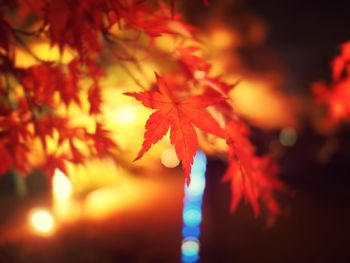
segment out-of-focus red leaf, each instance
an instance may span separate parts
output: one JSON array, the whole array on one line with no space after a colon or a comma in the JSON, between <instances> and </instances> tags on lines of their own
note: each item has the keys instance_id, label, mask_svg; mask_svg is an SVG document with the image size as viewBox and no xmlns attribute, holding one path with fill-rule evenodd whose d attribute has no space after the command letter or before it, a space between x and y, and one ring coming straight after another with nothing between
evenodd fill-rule
<instances>
[{"instance_id":1,"label":"out-of-focus red leaf","mask_svg":"<svg viewBox=\"0 0 350 263\"><path fill-rule=\"evenodd\" d=\"M83 57L90 52L97 52L101 50L100 36L100 32L103 28L103 14L107 12L107 7L106 5L107 1L101 0L97 1L87 0L79 0L74 2L74 4L66 0L51 0L46 2L44 15L44 19L49 26L50 37L53 44L58 44L62 53L65 46L68 46L79 52L80 56Z\"/></svg>"},{"instance_id":2,"label":"out-of-focus red leaf","mask_svg":"<svg viewBox=\"0 0 350 263\"><path fill-rule=\"evenodd\" d=\"M22 171L27 172L28 165L28 157L29 149L26 141L33 138L33 133L29 130L30 116L26 112L15 111L0 117L0 138L1 150L4 155L4 163L1 169L3 172L10 168L16 168Z\"/></svg>"},{"instance_id":3,"label":"out-of-focus red leaf","mask_svg":"<svg viewBox=\"0 0 350 263\"><path fill-rule=\"evenodd\" d=\"M52 176L53 176L55 170L58 169L62 171L63 173L67 174L67 168L66 163L69 158L69 157L63 154L64 155L59 155L57 156L53 154L47 155L45 163L40 167L43 171L45 171L47 175Z\"/></svg>"},{"instance_id":4,"label":"out-of-focus red leaf","mask_svg":"<svg viewBox=\"0 0 350 263\"><path fill-rule=\"evenodd\" d=\"M176 49L175 51L177 56L180 63L183 67L185 71L191 78L198 79L204 79L207 75L211 67L211 65L203 59L196 55L195 54L199 49L198 47L190 46L188 46L184 47L183 45L179 45Z\"/></svg>"},{"instance_id":5,"label":"out-of-focus red leaf","mask_svg":"<svg viewBox=\"0 0 350 263\"><path fill-rule=\"evenodd\" d=\"M279 207L274 197L274 192L279 191L283 189L283 184L277 179L276 175L278 170L276 164L268 157L262 157L256 156L254 148L248 139L249 131L248 127L241 121L233 120L227 125L227 131L229 135L228 143L230 147L228 156L229 160L229 166L224 176L224 181L230 181L232 198L231 203L231 210L235 211L243 198L246 198L252 207L253 211L256 216L261 213L261 205L263 202L272 218L276 216L280 213Z\"/></svg>"},{"instance_id":6,"label":"out-of-focus red leaf","mask_svg":"<svg viewBox=\"0 0 350 263\"><path fill-rule=\"evenodd\" d=\"M127 22L127 26L133 28L138 29L143 31L150 36L153 37L161 36L163 34L167 33L171 34L172 33L168 27L168 23L171 19L170 14L166 14L163 10L150 11L147 6L143 5L135 5L132 10L128 10L128 12L123 14L123 16Z\"/></svg>"},{"instance_id":7,"label":"out-of-focus red leaf","mask_svg":"<svg viewBox=\"0 0 350 263\"><path fill-rule=\"evenodd\" d=\"M24 89L27 94L26 95L35 106L43 106L54 107L54 95L56 91L60 92L66 88L65 78L60 68L56 67L50 63L44 63L30 67L24 71L22 69L22 77L21 81Z\"/></svg>"},{"instance_id":8,"label":"out-of-focus red leaf","mask_svg":"<svg viewBox=\"0 0 350 263\"><path fill-rule=\"evenodd\" d=\"M332 75L334 80L336 81L341 79L347 68L350 62L350 42L345 42L347 43L342 44L340 48L341 48L341 52L332 62Z\"/></svg>"},{"instance_id":9,"label":"out-of-focus red leaf","mask_svg":"<svg viewBox=\"0 0 350 263\"><path fill-rule=\"evenodd\" d=\"M88 99L90 103L90 108L89 113L92 114L99 114L101 110L100 108L102 103L102 99L101 90L99 86L98 85L94 85L89 89L88 94Z\"/></svg>"},{"instance_id":10,"label":"out-of-focus red leaf","mask_svg":"<svg viewBox=\"0 0 350 263\"><path fill-rule=\"evenodd\" d=\"M328 112L326 118L326 123L330 126L340 121L350 118L350 42L347 42L341 45L341 51L339 55L332 61L332 71L333 81L330 85L320 82L312 84L312 88L316 102L320 104L324 104L328 107Z\"/></svg>"},{"instance_id":11,"label":"out-of-focus red leaf","mask_svg":"<svg viewBox=\"0 0 350 263\"><path fill-rule=\"evenodd\" d=\"M113 151L117 148L117 144L110 138L110 131L107 131L109 130L103 128L102 124L98 123L96 123L96 129L94 133L90 134L89 133L89 138L93 141L95 150L98 157L103 158L107 156L113 156Z\"/></svg>"}]
</instances>

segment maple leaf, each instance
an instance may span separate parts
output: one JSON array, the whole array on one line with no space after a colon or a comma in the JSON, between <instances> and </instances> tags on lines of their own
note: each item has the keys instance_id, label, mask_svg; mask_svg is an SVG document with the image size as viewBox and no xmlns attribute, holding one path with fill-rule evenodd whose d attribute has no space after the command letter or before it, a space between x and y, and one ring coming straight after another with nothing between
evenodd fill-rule
<instances>
[{"instance_id":1,"label":"maple leaf","mask_svg":"<svg viewBox=\"0 0 350 263\"><path fill-rule=\"evenodd\" d=\"M58 156L51 154L49 154L46 158L45 163L39 168L42 168L49 176L53 176L55 170L58 169L62 171L63 173L67 174L67 168L66 163L69 159L68 155L62 154Z\"/></svg>"},{"instance_id":2,"label":"maple leaf","mask_svg":"<svg viewBox=\"0 0 350 263\"><path fill-rule=\"evenodd\" d=\"M105 73L98 65L93 62L89 60L85 62L88 70L88 75L89 75L93 82L92 86L89 88L88 93L88 99L90 104L90 108L89 112L91 115L95 114L99 114L101 111L102 97L102 93L101 88L98 82L99 78L105 75Z\"/></svg>"},{"instance_id":3,"label":"maple leaf","mask_svg":"<svg viewBox=\"0 0 350 263\"><path fill-rule=\"evenodd\" d=\"M160 36L163 34L172 34L171 30L169 29L168 24L172 19L171 16L171 12L164 6L159 7L157 10L153 10L146 5L144 1L135 1L134 3L126 5L119 2L117 7L115 10L119 17L124 19L126 23L127 28L133 29L140 30L144 32L152 38Z\"/></svg>"},{"instance_id":4,"label":"maple leaf","mask_svg":"<svg viewBox=\"0 0 350 263\"><path fill-rule=\"evenodd\" d=\"M101 111L102 98L101 91L100 87L98 85L94 85L90 87L88 93L88 99L90 103L90 108L89 112L91 115L95 114L99 114Z\"/></svg>"},{"instance_id":5,"label":"maple leaf","mask_svg":"<svg viewBox=\"0 0 350 263\"><path fill-rule=\"evenodd\" d=\"M43 63L38 65L32 66L26 69L21 71L21 82L23 86L26 91L27 95L31 101L35 106L44 106L54 107L54 94L56 90L60 91L62 86L65 86L64 80L64 76L60 68L55 66L51 63Z\"/></svg>"},{"instance_id":6,"label":"maple leaf","mask_svg":"<svg viewBox=\"0 0 350 263\"><path fill-rule=\"evenodd\" d=\"M190 182L189 176L194 156L196 152L197 140L197 135L194 127L215 135L222 138L226 138L226 133L219 125L212 116L202 109L220 102L224 99L220 97L202 95L185 98L177 97L164 80L160 76L156 75L158 91L149 91L137 93L127 93L125 94L133 97L141 102L144 106L158 110L151 114L146 124L146 131L144 135L144 141L138 155L135 160L139 159L149 150L152 145L156 143L167 133L170 127L170 139L175 148L177 154L182 163L185 174L186 182Z\"/></svg>"},{"instance_id":7,"label":"maple leaf","mask_svg":"<svg viewBox=\"0 0 350 263\"><path fill-rule=\"evenodd\" d=\"M49 27L50 36L52 43L58 44L61 52L62 53L65 47L68 46L78 51L80 57L84 57L88 53L93 52L97 52L101 50L101 45L99 36L103 26L103 14L107 13L105 0L83 0L74 1L74 4L66 0L51 0L45 2L43 17Z\"/></svg>"},{"instance_id":8,"label":"maple leaf","mask_svg":"<svg viewBox=\"0 0 350 263\"><path fill-rule=\"evenodd\" d=\"M211 65L203 59L195 54L196 52L200 50L198 47L192 46L183 46L183 44L181 44L177 47L176 48L175 53L178 58L178 59L184 70L191 78L200 79L205 78L207 75L211 67Z\"/></svg>"},{"instance_id":9,"label":"maple leaf","mask_svg":"<svg viewBox=\"0 0 350 263\"><path fill-rule=\"evenodd\" d=\"M112 154L113 149L117 148L117 144L108 136L110 136L110 132L106 129L104 129L101 123L97 122L96 125L96 129L94 133L88 134L89 138L93 141L97 156L100 158L102 158L106 156L113 156L113 152Z\"/></svg>"},{"instance_id":10,"label":"maple leaf","mask_svg":"<svg viewBox=\"0 0 350 263\"><path fill-rule=\"evenodd\" d=\"M344 71L348 70L348 66L350 61L350 41L341 45L341 52L332 62L332 76L335 81L341 79L344 72Z\"/></svg>"},{"instance_id":11,"label":"maple leaf","mask_svg":"<svg viewBox=\"0 0 350 263\"><path fill-rule=\"evenodd\" d=\"M328 110L326 117L324 122L325 128L329 128L338 122L348 119L350 116L350 88L350 42L347 42L341 45L341 51L339 55L333 59L332 64L332 72L333 82L328 85L322 82L317 82L312 84L312 88L314 99L317 104L323 104L327 106Z\"/></svg>"},{"instance_id":12,"label":"maple leaf","mask_svg":"<svg viewBox=\"0 0 350 263\"><path fill-rule=\"evenodd\" d=\"M241 201L245 196L252 207L255 216L259 215L261 211L260 204L261 200L264 203L272 219L280 213L280 209L274 197L274 191L281 191L283 188L283 184L276 178L277 170L278 170L276 165L269 156L262 157L256 156L255 149L248 139L249 131L248 127L241 121L237 120L232 120L227 127L227 131L229 135L228 143L229 145L229 151L228 155L229 161L229 166L222 180L231 182L231 192L232 196L231 203L231 210L235 211Z\"/></svg>"},{"instance_id":13,"label":"maple leaf","mask_svg":"<svg viewBox=\"0 0 350 263\"><path fill-rule=\"evenodd\" d=\"M43 146L46 151L47 147L46 138L49 137L53 138L54 131L55 129L59 131L61 127L62 128L66 128L67 127L63 126L66 122L66 120L48 115L36 120L36 122L34 122L35 131L38 138L40 139Z\"/></svg>"}]
</instances>

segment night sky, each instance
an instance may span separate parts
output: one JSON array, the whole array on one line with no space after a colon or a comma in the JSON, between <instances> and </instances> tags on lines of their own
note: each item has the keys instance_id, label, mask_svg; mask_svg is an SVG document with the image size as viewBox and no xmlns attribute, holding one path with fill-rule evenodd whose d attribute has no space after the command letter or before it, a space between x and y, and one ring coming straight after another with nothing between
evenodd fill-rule
<instances>
[{"instance_id":1,"label":"night sky","mask_svg":"<svg viewBox=\"0 0 350 263\"><path fill-rule=\"evenodd\" d=\"M292 74L292 83L289 85L301 88L305 87L308 83L329 77L329 63L333 57L338 53L338 45L344 42L350 40L350 17L349 13L350 3L347 1L303 1L301 0L289 1L265 0L267 1L250 0L246 3L253 11L265 20L270 30L266 44L278 53Z\"/></svg>"}]
</instances>

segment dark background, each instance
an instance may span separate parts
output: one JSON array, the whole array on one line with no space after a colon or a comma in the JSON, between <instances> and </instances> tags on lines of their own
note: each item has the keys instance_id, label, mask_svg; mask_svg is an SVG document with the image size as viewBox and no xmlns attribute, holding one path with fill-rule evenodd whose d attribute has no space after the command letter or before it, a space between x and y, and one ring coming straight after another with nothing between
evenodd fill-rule
<instances>
[{"instance_id":1,"label":"dark background","mask_svg":"<svg viewBox=\"0 0 350 263\"><path fill-rule=\"evenodd\" d=\"M247 205L241 205L235 214L229 214L229 186L221 183L219 177L208 177L208 186L206 194L206 218L202 244L203 262L350 262L350 130L349 125L343 125L329 137L317 134L311 126L309 120L305 119L296 145L288 149L280 161L282 179L293 193L283 201L285 214L270 228L265 228L263 219L255 220ZM243 52L272 53L278 57L288 75L283 88L287 92L309 99L310 93L309 87L312 82L330 79L330 62L339 51L338 45L350 39L350 18L349 11L350 5L348 1L305 1L251 0L249 1L232 1L223 12L227 23L235 23L238 17L244 17L248 13L256 16L264 21L269 29L266 41L262 47L254 47ZM209 165L209 173L219 174L223 172L221 165L214 161ZM325 149L327 144L335 147L325 160L319 157ZM213 1L214 6L221 1ZM278 135L271 133L270 138ZM254 60L251 65L254 69Z\"/></svg>"}]
</instances>

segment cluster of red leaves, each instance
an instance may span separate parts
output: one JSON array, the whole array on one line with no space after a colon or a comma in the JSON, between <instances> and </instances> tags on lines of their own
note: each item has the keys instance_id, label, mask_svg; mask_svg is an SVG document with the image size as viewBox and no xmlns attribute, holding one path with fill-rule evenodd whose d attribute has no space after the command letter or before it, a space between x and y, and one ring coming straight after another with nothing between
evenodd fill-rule
<instances>
[{"instance_id":1,"label":"cluster of red leaves","mask_svg":"<svg viewBox=\"0 0 350 263\"><path fill-rule=\"evenodd\" d=\"M228 168L224 177L224 181L231 181L232 197L231 210L235 211L243 197L247 198L253 209L255 216L259 215L261 211L261 202L266 204L267 211L272 218L280 213L280 209L274 197L275 191L280 191L284 189L283 185L277 178L278 169L276 164L270 157L266 156L260 157L256 155L254 147L249 140L249 127L241 121L236 119L237 116L233 115L227 119L227 123L225 128L221 128L217 121L204 109L210 106L220 105L224 103L228 107L227 98L223 97L223 91L183 97L179 96L179 90L183 91L184 87L178 88L171 82L167 83L164 79L156 75L157 82L157 86L156 90L148 91L137 93L126 93L126 95L132 96L138 100L145 106L156 110L149 118L146 124L146 130L142 147L136 159L140 158L149 150L152 145L156 143L170 130L170 139L182 164L185 174L187 183L190 183L190 172L197 146L197 136L195 127L214 135L227 141L228 149ZM225 83L220 82L222 86Z\"/></svg>"},{"instance_id":2,"label":"cluster of red leaves","mask_svg":"<svg viewBox=\"0 0 350 263\"><path fill-rule=\"evenodd\" d=\"M312 86L316 100L319 104L323 104L327 106L328 110L327 121L332 123L336 123L340 121L346 120L350 118L350 41L341 45L341 51L339 55L332 61L332 83L328 85L322 82L316 83Z\"/></svg>"},{"instance_id":3,"label":"cluster of red leaves","mask_svg":"<svg viewBox=\"0 0 350 263\"><path fill-rule=\"evenodd\" d=\"M102 97L99 79L104 75L104 71L94 60L90 53L98 51L97 45L98 37L94 33L101 33L98 27L100 11L91 1L80 1L77 6L71 1L17 1L4 2L0 7L0 27L2 31L0 38L0 68L1 78L0 93L1 97L0 138L0 151L4 161L0 166L0 174L4 173L10 169L16 169L26 174L35 168L43 169L47 174L51 175L56 167L64 171L66 166L66 162L83 163L88 159L95 156L102 157L110 156L116 145L109 137L108 131L103 128L103 124L96 118L94 131L88 131L86 127L73 125L69 116L56 113L56 109L63 105L68 109L72 104L82 108L81 94L85 92L89 103L88 113L92 116L98 116L101 112ZM49 62L39 59L27 46L25 37L31 37L38 41L49 37L52 44L57 44L62 52L68 47L77 52L78 56L67 64L59 62ZM15 60L17 46L24 48L38 62L32 66L24 68L16 65ZM31 149L36 140L40 141L45 158L39 163L30 162ZM24 22L34 17L36 24L42 24L39 30L32 32L26 31L28 24ZM48 146L48 140L55 141L55 151L50 150ZM89 87L84 87L80 82L87 79L92 83ZM80 148L81 143L86 145L85 149Z\"/></svg>"},{"instance_id":4,"label":"cluster of red leaves","mask_svg":"<svg viewBox=\"0 0 350 263\"><path fill-rule=\"evenodd\" d=\"M96 127L94 132L89 132L85 127L71 126L69 116L61 116L55 113L55 109L62 104L68 107L73 104L81 106L79 94L83 89L79 86L79 81L85 74L77 61L73 60L66 68L50 63L44 63L26 68L13 68L12 75L21 86L23 93L16 101L7 96L8 88L14 87L6 87L0 91L2 96L6 100L1 107L0 127L1 133L0 144L2 155L6 161L1 164L1 174L11 168L15 168L26 173L32 169L28 154L30 154L29 147L36 138L40 140L43 150L47 153L48 159L41 165L50 175L56 167L65 170L64 161L83 163L90 155L102 157L112 154L110 149L116 147L115 143L108 137L107 131L103 129L102 124L96 120ZM99 91L98 79L102 73L100 68L90 62L84 65L88 67L87 71L93 83L88 90L90 106L90 114L100 114L101 97ZM56 153L48 152L47 142L49 138L56 140ZM89 152L83 151L76 146L78 140L89 146ZM59 149L68 144L70 152L59 153ZM59 138L55 138L56 132Z\"/></svg>"},{"instance_id":5,"label":"cluster of red leaves","mask_svg":"<svg viewBox=\"0 0 350 263\"><path fill-rule=\"evenodd\" d=\"M173 32L168 24L178 17L176 16L172 17L170 11L161 3L159 8L155 9L150 8L148 3L157 1L137 0L114 0L116 1L105 0L16 0L20 8L19 14L26 15L29 13L36 16L37 20L42 21L44 28L49 28L46 32L52 44L57 44L62 52L67 47L79 52L80 57L88 56L92 53L98 54L103 49L103 40L110 36L110 30L115 26L132 30L141 31L153 38L167 33L172 34Z\"/></svg>"},{"instance_id":6,"label":"cluster of red leaves","mask_svg":"<svg viewBox=\"0 0 350 263\"><path fill-rule=\"evenodd\" d=\"M196 47L179 45L174 53L181 70L160 77L156 74L157 84L155 90L136 93L125 93L140 101L145 106L156 110L149 118L146 124L146 130L142 147L136 159L140 159L149 148L157 142L170 130L170 139L182 164L185 174L187 183L190 183L190 177L191 167L196 150L197 138L195 127L205 132L226 140L228 147L228 168L224 177L224 181L231 181L232 191L232 212L236 209L243 197L247 199L251 205L255 215L259 215L261 211L261 203L265 204L269 215L273 217L280 213L280 209L275 199L275 191L283 190L284 186L277 178L277 165L270 157L266 156L261 157L256 155L255 149L249 140L249 127L239 120L229 100L228 94L237 84L229 84L222 81L217 77L210 77L210 64L195 54L200 49ZM210 106L224 114L225 124L222 128L218 123L205 109ZM191 85L197 85L202 88L202 94L198 95L190 94ZM182 81L177 79L180 74Z\"/></svg>"},{"instance_id":7,"label":"cluster of red leaves","mask_svg":"<svg viewBox=\"0 0 350 263\"><path fill-rule=\"evenodd\" d=\"M85 127L71 126L70 116L62 116L56 113L56 109L63 103L68 109L73 104L82 108L81 95L85 92L89 103L88 114L93 116L101 114L102 94L99 80L104 74L103 69L95 61L99 59L104 47L104 41L113 41L113 29L116 25L121 30L135 31L142 32L153 39L163 34L174 34L171 23L181 24L179 15L172 14L163 2L139 0L113 0L16 0L14 1L2 1L0 5L0 28L2 33L0 39L1 103L1 123L0 129L1 135L0 148L5 161L1 167L0 172L3 173L12 167L28 173L32 167L28 159L30 142L36 139L40 140L44 150L47 154L47 162L42 165L47 166L47 170L50 175L56 163L62 169L65 160L81 164L86 158L74 141L79 140L89 146L89 150L92 155L102 158L111 154L116 145L108 136L108 132L102 128L103 124L96 119L96 126L95 133L90 134ZM34 54L26 44L27 38L42 39L50 41L52 45L57 45L61 53L68 51L75 52L77 57L67 64L60 62L47 62L40 59ZM15 66L16 47L24 48L38 62L34 66L23 68ZM53 138L55 133L59 134L57 149L68 143L70 150L69 154L47 153L47 138ZM85 79L89 79L92 84L87 90L79 83ZM23 92L22 96L17 96L19 84Z\"/></svg>"},{"instance_id":8,"label":"cluster of red leaves","mask_svg":"<svg viewBox=\"0 0 350 263\"><path fill-rule=\"evenodd\" d=\"M0 155L3 160L0 166L0 174L13 167L27 173L32 169L29 159L29 143L36 139L40 141L46 157L40 168L51 174L56 167L65 170L65 162L83 163L92 156L102 158L113 155L113 149L117 146L109 137L109 132L105 130L97 115L101 114L102 95L99 80L105 74L98 62L106 44L115 40L114 31L116 26L120 30L135 31L146 35L154 46L156 37L166 34L175 38L181 35L181 30L186 32L183 37L191 38L190 27L181 20L181 16L165 5L168 1L173 6L176 1L114 0L16 0L3 2L0 7L0 72L3 81L0 85L1 104L0 131ZM214 77L210 75L211 65L196 53L201 50L195 46L186 45L184 41L174 41L174 51L166 56L168 60L176 61L177 67L156 77L155 89L138 93L125 93L140 101L145 106L156 110L148 119L142 147L136 159L140 158L170 130L170 139L183 166L187 183L190 183L190 173L198 142L196 128L227 141L228 169L225 175L225 180L230 180L232 185L232 209L234 210L244 196L250 202L256 215L260 213L260 202L265 202L270 213L275 216L280 212L273 196L273 191L283 188L275 177L276 167L269 158L256 156L254 148L248 140L249 128L239 121L228 96L229 91L237 84L229 84L222 81L220 76ZM61 62L45 62L35 56L25 42L25 37L43 38L58 46L62 54L68 50L77 55L68 65ZM63 105L68 109L72 104L82 108L81 93L85 93L89 103L88 115L95 116L95 129L93 133L84 127L72 125L70 117L57 114L56 109ZM20 46L37 60L37 64L27 68L18 68L14 62L15 46ZM221 126L205 108L210 107L223 114L225 123ZM48 139L55 140L57 144L55 152L50 152L47 143ZM116 45L118 50L114 54L119 60L123 57L121 45ZM81 83L85 79L90 79L91 87L84 87ZM20 86L23 93L18 95L16 86ZM59 151L61 147L68 147L70 151ZM209 5L209 1L203 0L204 4ZM33 28L37 29L33 32L28 30ZM88 149L83 150L81 145Z\"/></svg>"}]
</instances>

